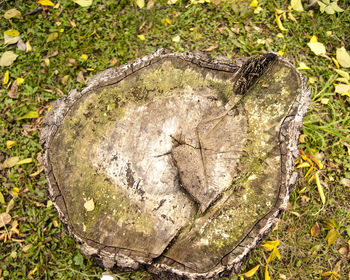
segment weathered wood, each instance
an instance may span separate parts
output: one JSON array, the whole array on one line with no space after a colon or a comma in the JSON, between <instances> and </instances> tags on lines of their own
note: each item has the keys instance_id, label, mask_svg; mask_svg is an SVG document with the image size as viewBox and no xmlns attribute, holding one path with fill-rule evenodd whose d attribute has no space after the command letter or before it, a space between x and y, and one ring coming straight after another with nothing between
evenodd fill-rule
<instances>
[{"instance_id":1,"label":"weathered wood","mask_svg":"<svg viewBox=\"0 0 350 280\"><path fill-rule=\"evenodd\" d=\"M239 60L234 63L223 57L212 59L200 53L174 54L159 50L152 54L115 69L108 69L94 76L82 91L73 90L68 96L55 102L52 109L46 116L41 136L41 142L45 149L45 167L50 197L69 233L81 243L83 254L99 256L105 267L144 268L155 274L168 279L187 279L216 278L238 272L248 254L261 243L285 208L298 176L294 168L299 132L309 104L309 92L305 84L305 80L292 64L274 53L268 53L245 61Z\"/></svg>"}]
</instances>

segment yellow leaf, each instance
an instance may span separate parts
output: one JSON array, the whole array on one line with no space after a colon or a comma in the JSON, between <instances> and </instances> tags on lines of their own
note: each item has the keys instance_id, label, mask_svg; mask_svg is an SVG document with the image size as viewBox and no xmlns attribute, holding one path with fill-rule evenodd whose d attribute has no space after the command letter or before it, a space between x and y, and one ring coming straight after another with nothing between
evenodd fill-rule
<instances>
[{"instance_id":1,"label":"yellow leaf","mask_svg":"<svg viewBox=\"0 0 350 280\"><path fill-rule=\"evenodd\" d=\"M38 269L38 266L37 266L29 272L27 277L30 277L34 275Z\"/></svg>"},{"instance_id":2,"label":"yellow leaf","mask_svg":"<svg viewBox=\"0 0 350 280\"><path fill-rule=\"evenodd\" d=\"M6 13L2 16L6 19L16 18L20 19L22 17L21 12L14 8L12 9L11 9L5 12Z\"/></svg>"},{"instance_id":3,"label":"yellow leaf","mask_svg":"<svg viewBox=\"0 0 350 280\"><path fill-rule=\"evenodd\" d=\"M321 105L322 104L327 105L329 102L329 98L320 98Z\"/></svg>"},{"instance_id":4,"label":"yellow leaf","mask_svg":"<svg viewBox=\"0 0 350 280\"><path fill-rule=\"evenodd\" d=\"M4 75L3 82L2 84L5 85L9 82L9 71L7 70Z\"/></svg>"},{"instance_id":5,"label":"yellow leaf","mask_svg":"<svg viewBox=\"0 0 350 280\"><path fill-rule=\"evenodd\" d=\"M73 0L73 2L74 2L81 6L82 7L87 7L92 5L93 1L94 0Z\"/></svg>"},{"instance_id":6,"label":"yellow leaf","mask_svg":"<svg viewBox=\"0 0 350 280\"><path fill-rule=\"evenodd\" d=\"M325 240L327 240L328 246L332 245L336 240L339 236L339 235L338 231L334 229L330 229L326 236Z\"/></svg>"},{"instance_id":7,"label":"yellow leaf","mask_svg":"<svg viewBox=\"0 0 350 280\"><path fill-rule=\"evenodd\" d=\"M20 191L18 187L14 187L13 189L12 187L11 193L12 195L17 196L18 196L19 192Z\"/></svg>"},{"instance_id":8,"label":"yellow leaf","mask_svg":"<svg viewBox=\"0 0 350 280\"><path fill-rule=\"evenodd\" d=\"M89 200L84 203L84 207L86 210L86 211L90 212L88 211L93 211L95 206L94 203L93 199L91 199Z\"/></svg>"},{"instance_id":9,"label":"yellow leaf","mask_svg":"<svg viewBox=\"0 0 350 280\"><path fill-rule=\"evenodd\" d=\"M284 38L284 35L282 33L278 33L276 36L279 38Z\"/></svg>"},{"instance_id":10,"label":"yellow leaf","mask_svg":"<svg viewBox=\"0 0 350 280\"><path fill-rule=\"evenodd\" d=\"M312 237L316 237L320 235L321 231L319 224L316 222L311 228L310 233Z\"/></svg>"},{"instance_id":11,"label":"yellow leaf","mask_svg":"<svg viewBox=\"0 0 350 280\"><path fill-rule=\"evenodd\" d=\"M43 6L54 6L54 3L49 0L38 0L37 3L42 5Z\"/></svg>"},{"instance_id":12,"label":"yellow leaf","mask_svg":"<svg viewBox=\"0 0 350 280\"><path fill-rule=\"evenodd\" d=\"M350 87L350 85L342 84L338 84L336 85L335 86L335 92L340 94L343 95L349 93Z\"/></svg>"},{"instance_id":13,"label":"yellow leaf","mask_svg":"<svg viewBox=\"0 0 350 280\"><path fill-rule=\"evenodd\" d=\"M340 66L337 60L333 57L332 56L332 60L334 64L335 64L338 69L340 68Z\"/></svg>"},{"instance_id":14,"label":"yellow leaf","mask_svg":"<svg viewBox=\"0 0 350 280\"><path fill-rule=\"evenodd\" d=\"M58 38L58 32L52 32L54 33L50 33L47 38L46 42L50 42Z\"/></svg>"},{"instance_id":15,"label":"yellow leaf","mask_svg":"<svg viewBox=\"0 0 350 280\"><path fill-rule=\"evenodd\" d=\"M16 37L20 35L20 34L17 30L11 29L12 30L8 30L3 33L7 35L9 36Z\"/></svg>"},{"instance_id":16,"label":"yellow leaf","mask_svg":"<svg viewBox=\"0 0 350 280\"><path fill-rule=\"evenodd\" d=\"M16 165L19 160L19 157L17 156L15 157L11 157L5 160L2 167L5 168L10 168Z\"/></svg>"},{"instance_id":17,"label":"yellow leaf","mask_svg":"<svg viewBox=\"0 0 350 280\"><path fill-rule=\"evenodd\" d=\"M266 241L261 245L264 247L268 249L268 250L272 250L279 245L279 240L274 240L276 241Z\"/></svg>"},{"instance_id":18,"label":"yellow leaf","mask_svg":"<svg viewBox=\"0 0 350 280\"><path fill-rule=\"evenodd\" d=\"M346 68L350 67L350 56L344 47L340 48L337 48L336 53L336 58L339 63L342 67Z\"/></svg>"},{"instance_id":19,"label":"yellow leaf","mask_svg":"<svg viewBox=\"0 0 350 280\"><path fill-rule=\"evenodd\" d=\"M15 141L9 140L7 142L6 140L6 145L7 149L9 149L13 147L16 143Z\"/></svg>"},{"instance_id":20,"label":"yellow leaf","mask_svg":"<svg viewBox=\"0 0 350 280\"><path fill-rule=\"evenodd\" d=\"M136 0L136 2L137 6L141 9L144 8L145 4L145 1L143 0Z\"/></svg>"},{"instance_id":21,"label":"yellow leaf","mask_svg":"<svg viewBox=\"0 0 350 280\"><path fill-rule=\"evenodd\" d=\"M27 164L32 162L33 161L32 158L28 158L18 161L16 165Z\"/></svg>"},{"instance_id":22,"label":"yellow leaf","mask_svg":"<svg viewBox=\"0 0 350 280\"><path fill-rule=\"evenodd\" d=\"M301 0L291 0L291 4L290 4L293 10L300 12L302 12L304 10L302 5Z\"/></svg>"},{"instance_id":23,"label":"yellow leaf","mask_svg":"<svg viewBox=\"0 0 350 280\"><path fill-rule=\"evenodd\" d=\"M306 141L307 135L305 134L301 134L299 137L299 142L302 143L306 143Z\"/></svg>"},{"instance_id":24,"label":"yellow leaf","mask_svg":"<svg viewBox=\"0 0 350 280\"><path fill-rule=\"evenodd\" d=\"M61 27L60 32L63 33L64 31L63 27L62 29Z\"/></svg>"},{"instance_id":25,"label":"yellow leaf","mask_svg":"<svg viewBox=\"0 0 350 280\"><path fill-rule=\"evenodd\" d=\"M279 29L282 31L287 31L286 27L285 29L282 23L280 18L281 16L282 15L277 15L276 13L276 20L275 20L277 24Z\"/></svg>"},{"instance_id":26,"label":"yellow leaf","mask_svg":"<svg viewBox=\"0 0 350 280\"><path fill-rule=\"evenodd\" d=\"M250 4L251 7L257 7L258 5L258 1L256 0L252 0Z\"/></svg>"},{"instance_id":27,"label":"yellow leaf","mask_svg":"<svg viewBox=\"0 0 350 280\"><path fill-rule=\"evenodd\" d=\"M81 57L83 60L87 60L88 59L88 55L84 54L82 54Z\"/></svg>"},{"instance_id":28,"label":"yellow leaf","mask_svg":"<svg viewBox=\"0 0 350 280\"><path fill-rule=\"evenodd\" d=\"M270 280L271 279L269 275L268 268L268 264L266 264L265 271L264 280Z\"/></svg>"},{"instance_id":29,"label":"yellow leaf","mask_svg":"<svg viewBox=\"0 0 350 280\"><path fill-rule=\"evenodd\" d=\"M292 13L288 13L288 18L296 24L298 24L297 20L295 18Z\"/></svg>"},{"instance_id":30,"label":"yellow leaf","mask_svg":"<svg viewBox=\"0 0 350 280\"><path fill-rule=\"evenodd\" d=\"M310 43L316 43L318 40L317 36L313 35L310 39Z\"/></svg>"},{"instance_id":31,"label":"yellow leaf","mask_svg":"<svg viewBox=\"0 0 350 280\"><path fill-rule=\"evenodd\" d=\"M299 67L296 68L299 70L308 70L311 68L307 66L304 62L300 62Z\"/></svg>"},{"instance_id":32,"label":"yellow leaf","mask_svg":"<svg viewBox=\"0 0 350 280\"><path fill-rule=\"evenodd\" d=\"M336 71L339 75L348 80L350 79L350 77L349 73L346 72L342 70L338 69L334 69L334 71Z\"/></svg>"},{"instance_id":33,"label":"yellow leaf","mask_svg":"<svg viewBox=\"0 0 350 280\"><path fill-rule=\"evenodd\" d=\"M319 172L318 170L315 174L315 180L318 190L319 193L321 198L322 203L325 204L326 199L324 193L323 188L320 182L319 176Z\"/></svg>"},{"instance_id":34,"label":"yellow leaf","mask_svg":"<svg viewBox=\"0 0 350 280\"><path fill-rule=\"evenodd\" d=\"M342 83L348 84L349 82L349 80L341 77L342 78L337 78L336 81L338 81Z\"/></svg>"},{"instance_id":35,"label":"yellow leaf","mask_svg":"<svg viewBox=\"0 0 350 280\"><path fill-rule=\"evenodd\" d=\"M35 172L29 175L30 177L34 177L41 173L44 169L42 166L41 168L38 168L40 169Z\"/></svg>"},{"instance_id":36,"label":"yellow leaf","mask_svg":"<svg viewBox=\"0 0 350 280\"><path fill-rule=\"evenodd\" d=\"M322 272L321 276L324 277L330 276L332 273L332 271L328 271L323 273Z\"/></svg>"},{"instance_id":37,"label":"yellow leaf","mask_svg":"<svg viewBox=\"0 0 350 280\"><path fill-rule=\"evenodd\" d=\"M309 185L315 178L315 174L313 174L308 181Z\"/></svg>"},{"instance_id":38,"label":"yellow leaf","mask_svg":"<svg viewBox=\"0 0 350 280\"><path fill-rule=\"evenodd\" d=\"M50 61L49 58L45 58L44 61L45 66L49 67L48 66L50 65Z\"/></svg>"},{"instance_id":39,"label":"yellow leaf","mask_svg":"<svg viewBox=\"0 0 350 280\"><path fill-rule=\"evenodd\" d=\"M47 112L48 110L49 112L52 108L52 103L48 108Z\"/></svg>"},{"instance_id":40,"label":"yellow leaf","mask_svg":"<svg viewBox=\"0 0 350 280\"><path fill-rule=\"evenodd\" d=\"M326 54L326 50L325 46L321 43L317 42L311 42L307 44L311 50L311 51L317 55L322 55Z\"/></svg>"},{"instance_id":41,"label":"yellow leaf","mask_svg":"<svg viewBox=\"0 0 350 280\"><path fill-rule=\"evenodd\" d=\"M35 111L29 111L29 112L22 116L18 118L17 119L17 120L28 119L38 118L39 116L39 114Z\"/></svg>"},{"instance_id":42,"label":"yellow leaf","mask_svg":"<svg viewBox=\"0 0 350 280\"><path fill-rule=\"evenodd\" d=\"M305 175L304 178L308 177L312 171L313 170L313 166L312 168L311 166Z\"/></svg>"},{"instance_id":43,"label":"yellow leaf","mask_svg":"<svg viewBox=\"0 0 350 280\"><path fill-rule=\"evenodd\" d=\"M314 77L310 77L308 80L310 84L314 84L317 80L318 79Z\"/></svg>"},{"instance_id":44,"label":"yellow leaf","mask_svg":"<svg viewBox=\"0 0 350 280\"><path fill-rule=\"evenodd\" d=\"M32 49L32 48L29 41L27 41L25 45L26 45L26 53L27 53L33 50Z\"/></svg>"},{"instance_id":45,"label":"yellow leaf","mask_svg":"<svg viewBox=\"0 0 350 280\"><path fill-rule=\"evenodd\" d=\"M310 167L310 164L308 162L304 162L300 164L295 168L301 168Z\"/></svg>"},{"instance_id":46,"label":"yellow leaf","mask_svg":"<svg viewBox=\"0 0 350 280\"><path fill-rule=\"evenodd\" d=\"M144 41L146 39L144 35L142 33L141 35L137 35L140 40Z\"/></svg>"},{"instance_id":47,"label":"yellow leaf","mask_svg":"<svg viewBox=\"0 0 350 280\"><path fill-rule=\"evenodd\" d=\"M17 85L19 85L23 83L24 82L24 78L19 77L15 80L17 81Z\"/></svg>"},{"instance_id":48,"label":"yellow leaf","mask_svg":"<svg viewBox=\"0 0 350 280\"><path fill-rule=\"evenodd\" d=\"M263 11L263 8L259 7L258 7L254 9L254 14L258 14Z\"/></svg>"},{"instance_id":49,"label":"yellow leaf","mask_svg":"<svg viewBox=\"0 0 350 280\"><path fill-rule=\"evenodd\" d=\"M256 273L260 266L260 264L257 265L247 272L246 272L242 275L245 277L249 277L247 278L251 277Z\"/></svg>"},{"instance_id":50,"label":"yellow leaf","mask_svg":"<svg viewBox=\"0 0 350 280\"><path fill-rule=\"evenodd\" d=\"M177 35L173 37L172 40L172 41L177 43L180 42L181 39L179 35Z\"/></svg>"}]
</instances>

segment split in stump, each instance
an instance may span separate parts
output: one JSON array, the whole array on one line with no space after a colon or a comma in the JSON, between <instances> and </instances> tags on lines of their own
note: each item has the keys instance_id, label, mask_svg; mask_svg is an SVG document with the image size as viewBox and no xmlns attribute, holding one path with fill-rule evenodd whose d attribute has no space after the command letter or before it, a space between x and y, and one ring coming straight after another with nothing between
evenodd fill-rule
<instances>
[{"instance_id":1,"label":"split in stump","mask_svg":"<svg viewBox=\"0 0 350 280\"><path fill-rule=\"evenodd\" d=\"M49 187L49 195L69 233L81 243L83 254L97 256L107 268L118 267L138 269L142 266L152 273L171 279L193 279L217 277L237 273L250 252L259 245L272 228L287 204L290 192L296 183L298 175L294 168L299 132L309 104L309 94L304 79L292 64L272 52L234 63L223 57L212 59L202 54L183 53L175 54L159 50L152 54L115 69L108 69L93 77L81 92L74 90L67 97L57 100L45 119L41 140L45 148L45 171Z\"/></svg>"}]
</instances>

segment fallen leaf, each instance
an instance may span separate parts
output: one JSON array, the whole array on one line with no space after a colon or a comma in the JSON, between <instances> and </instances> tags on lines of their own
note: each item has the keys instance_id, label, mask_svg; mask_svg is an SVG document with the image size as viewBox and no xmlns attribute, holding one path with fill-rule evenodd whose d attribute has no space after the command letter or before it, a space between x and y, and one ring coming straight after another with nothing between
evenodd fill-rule
<instances>
[{"instance_id":1,"label":"fallen leaf","mask_svg":"<svg viewBox=\"0 0 350 280\"><path fill-rule=\"evenodd\" d=\"M4 33L4 43L5 45L9 45L16 44L20 39L20 37L18 36L14 36L8 35Z\"/></svg>"},{"instance_id":2,"label":"fallen leaf","mask_svg":"<svg viewBox=\"0 0 350 280\"><path fill-rule=\"evenodd\" d=\"M13 147L16 143L16 141L8 140L7 139L6 144L7 149L9 149Z\"/></svg>"},{"instance_id":3,"label":"fallen leaf","mask_svg":"<svg viewBox=\"0 0 350 280\"><path fill-rule=\"evenodd\" d=\"M307 135L305 134L301 134L299 137L299 142L302 143L306 143Z\"/></svg>"},{"instance_id":4,"label":"fallen leaf","mask_svg":"<svg viewBox=\"0 0 350 280\"><path fill-rule=\"evenodd\" d=\"M302 5L301 0L291 0L291 2L290 6L291 6L293 10L300 12L302 12L304 10Z\"/></svg>"},{"instance_id":5,"label":"fallen leaf","mask_svg":"<svg viewBox=\"0 0 350 280\"><path fill-rule=\"evenodd\" d=\"M141 35L137 35L138 38L143 41L146 39L144 35L142 33Z\"/></svg>"},{"instance_id":6,"label":"fallen leaf","mask_svg":"<svg viewBox=\"0 0 350 280\"><path fill-rule=\"evenodd\" d=\"M136 0L136 2L137 6L141 9L144 8L145 4L145 0Z\"/></svg>"},{"instance_id":7,"label":"fallen leaf","mask_svg":"<svg viewBox=\"0 0 350 280\"><path fill-rule=\"evenodd\" d=\"M3 53L0 59L0 66L8 66L12 65L12 64L16 59L19 56L17 55L12 51L7 51Z\"/></svg>"},{"instance_id":8,"label":"fallen leaf","mask_svg":"<svg viewBox=\"0 0 350 280\"><path fill-rule=\"evenodd\" d=\"M257 7L258 5L258 1L256 0L252 0L250 4L251 7Z\"/></svg>"},{"instance_id":9,"label":"fallen leaf","mask_svg":"<svg viewBox=\"0 0 350 280\"><path fill-rule=\"evenodd\" d=\"M29 119L38 118L39 116L38 112L34 111L29 111L29 112L22 116L16 119L19 120L17 121L24 119Z\"/></svg>"},{"instance_id":10,"label":"fallen leaf","mask_svg":"<svg viewBox=\"0 0 350 280\"><path fill-rule=\"evenodd\" d=\"M312 237L316 237L320 235L321 231L319 224L316 222L311 228L310 232Z\"/></svg>"},{"instance_id":11,"label":"fallen leaf","mask_svg":"<svg viewBox=\"0 0 350 280\"><path fill-rule=\"evenodd\" d=\"M271 279L269 275L268 268L268 264L266 264L264 278L264 280L270 280Z\"/></svg>"},{"instance_id":12,"label":"fallen leaf","mask_svg":"<svg viewBox=\"0 0 350 280\"><path fill-rule=\"evenodd\" d=\"M257 271L260 267L260 264L257 265L250 270L241 275L245 276L243 277L248 277L248 278L253 276Z\"/></svg>"},{"instance_id":13,"label":"fallen leaf","mask_svg":"<svg viewBox=\"0 0 350 280\"><path fill-rule=\"evenodd\" d=\"M84 76L82 71L80 71L77 76L77 82L82 83L84 82Z\"/></svg>"},{"instance_id":14,"label":"fallen leaf","mask_svg":"<svg viewBox=\"0 0 350 280\"><path fill-rule=\"evenodd\" d=\"M288 18L296 24L298 24L297 20L295 18L292 13L288 13Z\"/></svg>"},{"instance_id":15,"label":"fallen leaf","mask_svg":"<svg viewBox=\"0 0 350 280\"><path fill-rule=\"evenodd\" d=\"M349 258L350 256L350 247L347 243L345 246L340 248L339 251L340 254Z\"/></svg>"},{"instance_id":16,"label":"fallen leaf","mask_svg":"<svg viewBox=\"0 0 350 280\"><path fill-rule=\"evenodd\" d=\"M16 163L16 165L27 164L33 162L32 158L25 158L27 159L20 160L20 161Z\"/></svg>"},{"instance_id":17,"label":"fallen leaf","mask_svg":"<svg viewBox=\"0 0 350 280\"><path fill-rule=\"evenodd\" d=\"M32 48L29 41L27 41L25 45L26 45L26 53L27 53L33 50L32 49Z\"/></svg>"},{"instance_id":18,"label":"fallen leaf","mask_svg":"<svg viewBox=\"0 0 350 280\"><path fill-rule=\"evenodd\" d=\"M17 98L18 88L17 80L15 80L12 85L10 91L9 89L8 95L10 98L15 99Z\"/></svg>"},{"instance_id":19,"label":"fallen leaf","mask_svg":"<svg viewBox=\"0 0 350 280\"><path fill-rule=\"evenodd\" d=\"M53 51L46 56L47 58L51 58L57 56L59 52L56 50Z\"/></svg>"},{"instance_id":20,"label":"fallen leaf","mask_svg":"<svg viewBox=\"0 0 350 280\"><path fill-rule=\"evenodd\" d=\"M17 43L17 46L18 50L23 51L23 52L26 51L26 45L20 37Z\"/></svg>"},{"instance_id":21,"label":"fallen leaf","mask_svg":"<svg viewBox=\"0 0 350 280\"><path fill-rule=\"evenodd\" d=\"M172 40L172 41L176 43L180 42L181 39L179 35L177 35L173 37Z\"/></svg>"},{"instance_id":22,"label":"fallen leaf","mask_svg":"<svg viewBox=\"0 0 350 280\"><path fill-rule=\"evenodd\" d=\"M339 63L342 67L346 68L350 67L350 56L344 47L340 48L337 48L336 53L336 58Z\"/></svg>"},{"instance_id":23,"label":"fallen leaf","mask_svg":"<svg viewBox=\"0 0 350 280\"><path fill-rule=\"evenodd\" d=\"M321 55L326 54L326 49L324 45L322 43L318 42L310 42L306 45L308 45L312 52L313 52L317 55Z\"/></svg>"},{"instance_id":24,"label":"fallen leaf","mask_svg":"<svg viewBox=\"0 0 350 280\"><path fill-rule=\"evenodd\" d=\"M2 84L5 85L9 82L9 71L7 70L4 75L3 82Z\"/></svg>"},{"instance_id":25,"label":"fallen leaf","mask_svg":"<svg viewBox=\"0 0 350 280\"><path fill-rule=\"evenodd\" d=\"M24 82L24 78L19 77L16 79L18 86L22 84Z\"/></svg>"},{"instance_id":26,"label":"fallen leaf","mask_svg":"<svg viewBox=\"0 0 350 280\"><path fill-rule=\"evenodd\" d=\"M82 7L87 7L92 5L93 1L94 0L73 0L73 2L74 2L81 6Z\"/></svg>"},{"instance_id":27,"label":"fallen leaf","mask_svg":"<svg viewBox=\"0 0 350 280\"><path fill-rule=\"evenodd\" d=\"M16 18L19 19L22 17L21 12L14 8L11 8L13 9L9 9L8 11L4 12L6 13L2 16L6 19Z\"/></svg>"},{"instance_id":28,"label":"fallen leaf","mask_svg":"<svg viewBox=\"0 0 350 280\"><path fill-rule=\"evenodd\" d=\"M1 213L0 216L0 228L3 227L9 223L10 223L12 217L11 216L11 215L5 212L3 213Z\"/></svg>"},{"instance_id":29,"label":"fallen leaf","mask_svg":"<svg viewBox=\"0 0 350 280\"><path fill-rule=\"evenodd\" d=\"M42 167L41 167L35 172L29 175L30 177L34 177L40 174L44 169L43 165Z\"/></svg>"},{"instance_id":30,"label":"fallen leaf","mask_svg":"<svg viewBox=\"0 0 350 280\"><path fill-rule=\"evenodd\" d=\"M95 206L94 203L93 199L91 199L89 200L84 203L84 207L86 210L86 211L90 212L88 211L93 211Z\"/></svg>"},{"instance_id":31,"label":"fallen leaf","mask_svg":"<svg viewBox=\"0 0 350 280\"><path fill-rule=\"evenodd\" d=\"M320 98L321 105L322 104L327 105L329 102L329 98Z\"/></svg>"},{"instance_id":32,"label":"fallen leaf","mask_svg":"<svg viewBox=\"0 0 350 280\"><path fill-rule=\"evenodd\" d=\"M62 85L66 85L69 77L69 75L65 75L61 80Z\"/></svg>"},{"instance_id":33,"label":"fallen leaf","mask_svg":"<svg viewBox=\"0 0 350 280\"><path fill-rule=\"evenodd\" d=\"M57 220L53 220L52 223L54 227L58 227L59 225L58 221Z\"/></svg>"},{"instance_id":34,"label":"fallen leaf","mask_svg":"<svg viewBox=\"0 0 350 280\"><path fill-rule=\"evenodd\" d=\"M19 157L17 156L15 157L11 157L5 160L2 166L4 168L10 168L16 165L19 160Z\"/></svg>"},{"instance_id":35,"label":"fallen leaf","mask_svg":"<svg viewBox=\"0 0 350 280\"><path fill-rule=\"evenodd\" d=\"M333 229L330 229L326 236L325 240L327 240L328 244L328 246L332 245L336 240L339 236L339 235L338 231L332 228Z\"/></svg>"},{"instance_id":36,"label":"fallen leaf","mask_svg":"<svg viewBox=\"0 0 350 280\"><path fill-rule=\"evenodd\" d=\"M338 81L342 83L346 83L345 84L349 83L349 80L341 77L342 78L337 78L336 81Z\"/></svg>"},{"instance_id":37,"label":"fallen leaf","mask_svg":"<svg viewBox=\"0 0 350 280\"><path fill-rule=\"evenodd\" d=\"M76 28L77 26L75 22L71 20L69 20L69 21L73 28Z\"/></svg>"},{"instance_id":38,"label":"fallen leaf","mask_svg":"<svg viewBox=\"0 0 350 280\"><path fill-rule=\"evenodd\" d=\"M18 197L19 193L19 191L20 191L18 187L16 187L12 188L13 189L9 192L15 197Z\"/></svg>"},{"instance_id":39,"label":"fallen leaf","mask_svg":"<svg viewBox=\"0 0 350 280\"><path fill-rule=\"evenodd\" d=\"M350 179L345 178L344 177L341 181L342 184L347 187L350 187Z\"/></svg>"},{"instance_id":40,"label":"fallen leaf","mask_svg":"<svg viewBox=\"0 0 350 280\"><path fill-rule=\"evenodd\" d=\"M20 35L20 33L16 30L12 29L10 30L6 30L4 33L4 34L12 37L16 37Z\"/></svg>"},{"instance_id":41,"label":"fallen leaf","mask_svg":"<svg viewBox=\"0 0 350 280\"><path fill-rule=\"evenodd\" d=\"M276 18L275 20L277 24L279 29L282 31L288 31L286 28L285 29L281 21L281 15L277 15L277 12L276 14Z\"/></svg>"},{"instance_id":42,"label":"fallen leaf","mask_svg":"<svg viewBox=\"0 0 350 280\"><path fill-rule=\"evenodd\" d=\"M345 95L349 93L350 87L350 85L344 84L337 84L335 87L335 92L341 94L341 95Z\"/></svg>"},{"instance_id":43,"label":"fallen leaf","mask_svg":"<svg viewBox=\"0 0 350 280\"><path fill-rule=\"evenodd\" d=\"M209 52L218 48L219 47L218 43L215 43L215 44L207 48L203 49L202 50L202 51L207 52Z\"/></svg>"},{"instance_id":44,"label":"fallen leaf","mask_svg":"<svg viewBox=\"0 0 350 280\"><path fill-rule=\"evenodd\" d=\"M296 68L299 70L308 70L311 68L307 66L304 62L300 62L299 67Z\"/></svg>"},{"instance_id":45,"label":"fallen leaf","mask_svg":"<svg viewBox=\"0 0 350 280\"><path fill-rule=\"evenodd\" d=\"M333 70L339 74L339 75L348 80L350 79L350 77L349 73L339 69L335 69Z\"/></svg>"},{"instance_id":46,"label":"fallen leaf","mask_svg":"<svg viewBox=\"0 0 350 280\"><path fill-rule=\"evenodd\" d=\"M68 58L69 63L73 64L75 66L78 64L76 60L73 58Z\"/></svg>"},{"instance_id":47,"label":"fallen leaf","mask_svg":"<svg viewBox=\"0 0 350 280\"><path fill-rule=\"evenodd\" d=\"M54 6L54 3L49 0L38 0L37 3L42 5L43 6Z\"/></svg>"},{"instance_id":48,"label":"fallen leaf","mask_svg":"<svg viewBox=\"0 0 350 280\"><path fill-rule=\"evenodd\" d=\"M34 246L31 244L27 244L29 245L24 246L22 249L23 252L26 252Z\"/></svg>"},{"instance_id":49,"label":"fallen leaf","mask_svg":"<svg viewBox=\"0 0 350 280\"><path fill-rule=\"evenodd\" d=\"M52 41L58 38L58 32L52 32L54 33L50 33L48 36L46 41L47 43Z\"/></svg>"},{"instance_id":50,"label":"fallen leaf","mask_svg":"<svg viewBox=\"0 0 350 280\"><path fill-rule=\"evenodd\" d=\"M82 54L81 57L83 60L87 60L88 59L88 55L84 54Z\"/></svg>"},{"instance_id":51,"label":"fallen leaf","mask_svg":"<svg viewBox=\"0 0 350 280\"><path fill-rule=\"evenodd\" d=\"M254 10L254 14L258 14L263 11L263 8L259 6L260 7L255 8Z\"/></svg>"},{"instance_id":52,"label":"fallen leaf","mask_svg":"<svg viewBox=\"0 0 350 280\"><path fill-rule=\"evenodd\" d=\"M48 67L50 65L50 61L49 58L45 58L44 61L45 66Z\"/></svg>"},{"instance_id":53,"label":"fallen leaf","mask_svg":"<svg viewBox=\"0 0 350 280\"><path fill-rule=\"evenodd\" d=\"M326 199L324 194L323 187L320 182L319 176L319 172L318 170L315 174L315 181L318 189L318 193L319 192L322 203L325 204Z\"/></svg>"},{"instance_id":54,"label":"fallen leaf","mask_svg":"<svg viewBox=\"0 0 350 280\"><path fill-rule=\"evenodd\" d=\"M5 200L3 195L0 190L0 204L5 204Z\"/></svg>"}]
</instances>

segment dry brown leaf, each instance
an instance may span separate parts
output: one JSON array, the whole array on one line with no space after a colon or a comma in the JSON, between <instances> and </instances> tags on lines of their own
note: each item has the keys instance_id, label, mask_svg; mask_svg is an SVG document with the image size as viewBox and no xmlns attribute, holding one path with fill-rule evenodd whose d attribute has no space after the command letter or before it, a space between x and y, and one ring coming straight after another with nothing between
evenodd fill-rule
<instances>
[{"instance_id":1,"label":"dry brown leaf","mask_svg":"<svg viewBox=\"0 0 350 280\"><path fill-rule=\"evenodd\" d=\"M18 88L17 80L15 80L12 85L10 91L9 89L8 95L10 98L15 99L17 98Z\"/></svg>"},{"instance_id":2,"label":"dry brown leaf","mask_svg":"<svg viewBox=\"0 0 350 280\"><path fill-rule=\"evenodd\" d=\"M73 64L75 67L77 65L77 61L73 58L68 58L69 63Z\"/></svg>"},{"instance_id":3,"label":"dry brown leaf","mask_svg":"<svg viewBox=\"0 0 350 280\"><path fill-rule=\"evenodd\" d=\"M311 235L312 237L316 237L319 236L321 231L320 228L319 224L317 222L312 226L311 231Z\"/></svg>"},{"instance_id":4,"label":"dry brown leaf","mask_svg":"<svg viewBox=\"0 0 350 280\"><path fill-rule=\"evenodd\" d=\"M233 26L231 29L231 31L232 31L236 34L238 35L240 32L240 28L238 27L234 28Z\"/></svg>"},{"instance_id":5,"label":"dry brown leaf","mask_svg":"<svg viewBox=\"0 0 350 280\"><path fill-rule=\"evenodd\" d=\"M202 50L202 51L207 52L213 51L214 50L218 48L219 46L218 42L217 44L216 42L215 44L207 48L203 49Z\"/></svg>"},{"instance_id":6,"label":"dry brown leaf","mask_svg":"<svg viewBox=\"0 0 350 280\"><path fill-rule=\"evenodd\" d=\"M81 83L84 82L84 76L82 71L80 71L77 76L77 82Z\"/></svg>"},{"instance_id":7,"label":"dry brown leaf","mask_svg":"<svg viewBox=\"0 0 350 280\"><path fill-rule=\"evenodd\" d=\"M0 228L4 227L6 225L10 222L12 217L11 216L11 215L6 212L2 213L0 215Z\"/></svg>"},{"instance_id":8,"label":"dry brown leaf","mask_svg":"<svg viewBox=\"0 0 350 280\"><path fill-rule=\"evenodd\" d=\"M69 21L73 28L76 28L77 26L75 22L71 20L69 20Z\"/></svg>"},{"instance_id":9,"label":"dry brown leaf","mask_svg":"<svg viewBox=\"0 0 350 280\"><path fill-rule=\"evenodd\" d=\"M52 51L49 55L48 53L47 58L50 58L58 55L58 51L56 50L54 51Z\"/></svg>"},{"instance_id":10,"label":"dry brown leaf","mask_svg":"<svg viewBox=\"0 0 350 280\"><path fill-rule=\"evenodd\" d=\"M341 181L342 184L347 187L350 187L350 179L345 178L344 177Z\"/></svg>"}]
</instances>

